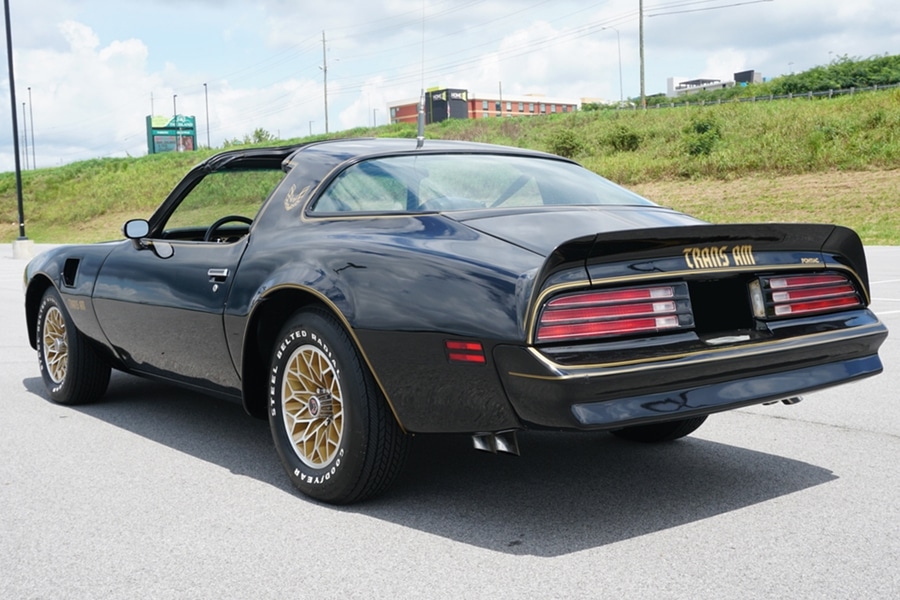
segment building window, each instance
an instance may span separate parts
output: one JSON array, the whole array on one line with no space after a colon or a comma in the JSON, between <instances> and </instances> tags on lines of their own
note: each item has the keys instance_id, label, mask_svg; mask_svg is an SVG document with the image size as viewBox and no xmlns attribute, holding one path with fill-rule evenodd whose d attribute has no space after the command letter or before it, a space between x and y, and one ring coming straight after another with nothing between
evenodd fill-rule
<instances>
[{"instance_id":1,"label":"building window","mask_svg":"<svg viewBox=\"0 0 900 600\"><path fill-rule=\"evenodd\" d=\"M501 112L501 102L499 101L495 101L495 110L498 114L499 113Z\"/></svg>"},{"instance_id":2,"label":"building window","mask_svg":"<svg viewBox=\"0 0 900 600\"><path fill-rule=\"evenodd\" d=\"M540 106L540 113L545 114L546 112L546 105L543 103L541 103Z\"/></svg>"},{"instance_id":3,"label":"building window","mask_svg":"<svg viewBox=\"0 0 900 600\"><path fill-rule=\"evenodd\" d=\"M556 113L556 106L555 104L551 104L551 113Z\"/></svg>"},{"instance_id":4,"label":"building window","mask_svg":"<svg viewBox=\"0 0 900 600\"><path fill-rule=\"evenodd\" d=\"M392 118L396 117L397 109L396 107L391 107L391 116Z\"/></svg>"},{"instance_id":5,"label":"building window","mask_svg":"<svg viewBox=\"0 0 900 600\"><path fill-rule=\"evenodd\" d=\"M534 113L535 111L535 107L534 103L530 103L529 106L529 111L530 113Z\"/></svg>"},{"instance_id":6,"label":"building window","mask_svg":"<svg viewBox=\"0 0 900 600\"><path fill-rule=\"evenodd\" d=\"M482 118L486 118L489 117L489 113L485 111L481 113Z\"/></svg>"},{"instance_id":7,"label":"building window","mask_svg":"<svg viewBox=\"0 0 900 600\"><path fill-rule=\"evenodd\" d=\"M518 112L523 113L524 111L524 103L520 102L518 104Z\"/></svg>"},{"instance_id":8,"label":"building window","mask_svg":"<svg viewBox=\"0 0 900 600\"><path fill-rule=\"evenodd\" d=\"M490 109L489 108L488 100L483 100L482 105L482 110L486 111Z\"/></svg>"}]
</instances>

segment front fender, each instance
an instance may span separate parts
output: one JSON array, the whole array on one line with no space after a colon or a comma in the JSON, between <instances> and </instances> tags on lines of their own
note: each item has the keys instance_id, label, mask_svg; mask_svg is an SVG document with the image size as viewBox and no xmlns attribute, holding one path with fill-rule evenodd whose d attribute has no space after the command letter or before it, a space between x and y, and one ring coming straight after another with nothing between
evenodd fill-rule
<instances>
[{"instance_id":1,"label":"front fender","mask_svg":"<svg viewBox=\"0 0 900 600\"><path fill-rule=\"evenodd\" d=\"M36 349L36 322L39 305L45 291L50 286L55 287L59 292L76 328L89 339L108 347L108 343L94 312L92 296L97 275L105 259L115 247L115 242L105 244L59 246L40 254L29 262L25 270L25 297L26 319L30 345Z\"/></svg>"}]
</instances>

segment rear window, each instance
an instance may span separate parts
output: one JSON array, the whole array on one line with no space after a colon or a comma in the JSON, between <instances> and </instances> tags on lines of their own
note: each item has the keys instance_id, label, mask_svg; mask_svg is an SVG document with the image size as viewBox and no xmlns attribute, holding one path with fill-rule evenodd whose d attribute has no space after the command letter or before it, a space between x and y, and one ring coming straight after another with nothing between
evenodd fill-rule
<instances>
[{"instance_id":1,"label":"rear window","mask_svg":"<svg viewBox=\"0 0 900 600\"><path fill-rule=\"evenodd\" d=\"M335 178L310 210L314 213L370 212L374 213L450 211L505 207L535 207L553 205L649 205L653 203L582 167L562 161L533 157L475 154L423 154L372 159L352 165Z\"/></svg>"}]
</instances>

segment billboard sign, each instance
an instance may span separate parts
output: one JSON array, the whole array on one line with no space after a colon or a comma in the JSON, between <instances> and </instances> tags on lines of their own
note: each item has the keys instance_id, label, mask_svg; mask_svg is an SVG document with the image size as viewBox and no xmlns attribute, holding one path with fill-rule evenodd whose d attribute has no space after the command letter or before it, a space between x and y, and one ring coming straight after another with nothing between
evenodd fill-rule
<instances>
[{"instance_id":1,"label":"billboard sign","mask_svg":"<svg viewBox=\"0 0 900 600\"><path fill-rule=\"evenodd\" d=\"M176 115L174 117L152 116L146 116L148 150L149 154L164 152L174 152L193 151L196 147L196 120L194 116Z\"/></svg>"},{"instance_id":2,"label":"billboard sign","mask_svg":"<svg viewBox=\"0 0 900 600\"><path fill-rule=\"evenodd\" d=\"M459 89L443 89L439 90L429 90L428 102L426 106L426 123L431 123L440 122L450 118L468 118L468 94L467 90Z\"/></svg>"}]
</instances>

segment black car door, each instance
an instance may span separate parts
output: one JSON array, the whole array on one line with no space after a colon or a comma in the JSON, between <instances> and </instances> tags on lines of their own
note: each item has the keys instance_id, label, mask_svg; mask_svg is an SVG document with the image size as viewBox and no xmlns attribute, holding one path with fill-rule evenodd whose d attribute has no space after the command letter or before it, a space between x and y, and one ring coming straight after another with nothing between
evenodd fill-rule
<instances>
[{"instance_id":1,"label":"black car door","mask_svg":"<svg viewBox=\"0 0 900 600\"><path fill-rule=\"evenodd\" d=\"M223 325L225 302L248 238L244 237L232 243L186 241L169 241L173 254L165 259L152 249L130 242L124 242L110 254L100 271L94 291L94 304L98 320L105 334L131 370L170 378L219 392L238 394L239 378L227 348Z\"/></svg>"}]
</instances>

